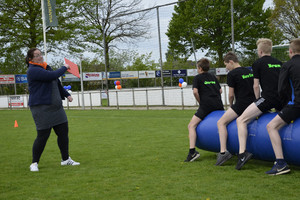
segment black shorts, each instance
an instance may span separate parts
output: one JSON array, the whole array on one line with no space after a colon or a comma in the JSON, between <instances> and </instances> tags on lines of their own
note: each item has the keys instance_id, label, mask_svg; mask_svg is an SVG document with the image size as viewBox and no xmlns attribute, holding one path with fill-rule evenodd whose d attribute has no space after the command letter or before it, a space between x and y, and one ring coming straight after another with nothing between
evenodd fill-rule
<instances>
[{"instance_id":1,"label":"black shorts","mask_svg":"<svg viewBox=\"0 0 300 200\"><path fill-rule=\"evenodd\" d=\"M200 106L195 114L195 116L196 116L202 120L209 114L214 111L219 110L224 110L224 108L222 107L217 108L213 107L205 106Z\"/></svg>"},{"instance_id":2,"label":"black shorts","mask_svg":"<svg viewBox=\"0 0 300 200\"><path fill-rule=\"evenodd\" d=\"M250 103L240 103L238 102L231 106L232 109L239 117L244 111L252 102Z\"/></svg>"},{"instance_id":3,"label":"black shorts","mask_svg":"<svg viewBox=\"0 0 300 200\"><path fill-rule=\"evenodd\" d=\"M273 108L274 108L279 111L280 110L282 109L281 103L279 102L277 102L275 103L263 98L264 97L259 97L261 98L256 99L254 103L258 107L260 111L264 113L272 109Z\"/></svg>"},{"instance_id":4,"label":"black shorts","mask_svg":"<svg viewBox=\"0 0 300 200\"><path fill-rule=\"evenodd\" d=\"M300 109L299 107L295 107L292 105L288 105L284 107L278 114L282 120L286 122L288 125L291 121L295 120L300 117Z\"/></svg>"}]
</instances>

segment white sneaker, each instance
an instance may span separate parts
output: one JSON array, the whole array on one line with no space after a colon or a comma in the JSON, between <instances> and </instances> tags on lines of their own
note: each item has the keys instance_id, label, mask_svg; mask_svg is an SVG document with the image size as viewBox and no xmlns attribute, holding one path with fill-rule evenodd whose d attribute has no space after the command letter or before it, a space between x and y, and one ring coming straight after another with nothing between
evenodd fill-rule
<instances>
[{"instance_id":1,"label":"white sneaker","mask_svg":"<svg viewBox=\"0 0 300 200\"><path fill-rule=\"evenodd\" d=\"M33 163L30 165L30 171L34 172L39 171L37 162Z\"/></svg>"},{"instance_id":2,"label":"white sneaker","mask_svg":"<svg viewBox=\"0 0 300 200\"><path fill-rule=\"evenodd\" d=\"M63 161L61 161L61 165L63 166L64 165L80 165L80 163L78 162L73 161L70 156L67 160Z\"/></svg>"}]
</instances>

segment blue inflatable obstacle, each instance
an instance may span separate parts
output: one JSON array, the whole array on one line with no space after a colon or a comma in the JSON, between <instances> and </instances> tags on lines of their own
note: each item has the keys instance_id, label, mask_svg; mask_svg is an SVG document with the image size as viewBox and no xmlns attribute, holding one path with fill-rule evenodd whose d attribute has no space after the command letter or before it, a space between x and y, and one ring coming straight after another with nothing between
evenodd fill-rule
<instances>
[{"instance_id":1,"label":"blue inflatable obstacle","mask_svg":"<svg viewBox=\"0 0 300 200\"><path fill-rule=\"evenodd\" d=\"M256 120L252 121L248 126L247 151L253 153L253 157L257 159L269 161L275 161L275 156L266 126L276 115L278 113L266 113L261 116ZM217 126L217 122L221 117L225 111L215 111L206 116L205 119L196 127L197 137L196 146L201 149L209 151L218 152L220 151L220 146L218 130ZM282 144L284 156L286 161L291 164L300 165L300 119L296 119L293 123L283 127L279 132L282 140ZM236 119L227 126L228 133L227 148L232 154L238 154L239 150L238 131L237 133Z\"/></svg>"}]
</instances>

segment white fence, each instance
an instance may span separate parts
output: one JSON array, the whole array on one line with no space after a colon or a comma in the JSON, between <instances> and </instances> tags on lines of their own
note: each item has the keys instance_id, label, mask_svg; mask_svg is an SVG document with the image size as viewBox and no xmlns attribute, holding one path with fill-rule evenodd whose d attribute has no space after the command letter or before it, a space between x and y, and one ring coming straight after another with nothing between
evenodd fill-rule
<instances>
[{"instance_id":1,"label":"white fence","mask_svg":"<svg viewBox=\"0 0 300 200\"><path fill-rule=\"evenodd\" d=\"M163 89L160 87L142 88L138 88L115 90L109 90L109 103L111 107L130 106L144 106L148 108L152 106L178 106L184 108L184 107L199 106L194 97L191 86L185 88L173 87L164 87ZM103 91L97 90L99 91L84 91L83 95L84 99L82 101L82 96L81 92L72 92L73 102L63 101L64 107L68 108L72 107L76 108L77 107L86 109L91 109L94 107L99 107L103 106L102 100L107 98L107 94ZM14 97L17 95L6 95L4 96L0 96L0 108L16 108L10 105L12 97ZM227 99L228 87L226 84L222 84L222 100L225 107L228 103ZM23 94L25 95L20 95L23 102L22 106L18 107L24 108L28 108L28 94Z\"/></svg>"}]
</instances>

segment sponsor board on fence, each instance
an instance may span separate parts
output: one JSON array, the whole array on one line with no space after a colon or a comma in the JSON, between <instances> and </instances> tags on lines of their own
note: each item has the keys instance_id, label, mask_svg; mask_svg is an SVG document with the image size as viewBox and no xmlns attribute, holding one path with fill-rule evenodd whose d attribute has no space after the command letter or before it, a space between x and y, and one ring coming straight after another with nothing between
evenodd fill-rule
<instances>
[{"instance_id":1,"label":"sponsor board on fence","mask_svg":"<svg viewBox=\"0 0 300 200\"><path fill-rule=\"evenodd\" d=\"M19 95L14 95L16 96L10 96L9 99L8 106L11 107L17 108L18 107L23 107L24 105L24 101L23 96Z\"/></svg>"},{"instance_id":2,"label":"sponsor board on fence","mask_svg":"<svg viewBox=\"0 0 300 200\"><path fill-rule=\"evenodd\" d=\"M84 72L83 75L83 81L98 81L102 80L102 73L100 72Z\"/></svg>"},{"instance_id":3,"label":"sponsor board on fence","mask_svg":"<svg viewBox=\"0 0 300 200\"><path fill-rule=\"evenodd\" d=\"M216 75L227 75L229 71L228 69L224 68L216 68Z\"/></svg>"},{"instance_id":4,"label":"sponsor board on fence","mask_svg":"<svg viewBox=\"0 0 300 200\"><path fill-rule=\"evenodd\" d=\"M20 75L15 75L15 82L18 83L27 83L27 75L26 74L22 74Z\"/></svg>"},{"instance_id":5,"label":"sponsor board on fence","mask_svg":"<svg viewBox=\"0 0 300 200\"><path fill-rule=\"evenodd\" d=\"M72 74L64 74L62 77L62 81L65 82L78 82L81 80L79 78Z\"/></svg>"},{"instance_id":6,"label":"sponsor board on fence","mask_svg":"<svg viewBox=\"0 0 300 200\"><path fill-rule=\"evenodd\" d=\"M187 70L172 70L172 77L183 77L187 76Z\"/></svg>"},{"instance_id":7,"label":"sponsor board on fence","mask_svg":"<svg viewBox=\"0 0 300 200\"><path fill-rule=\"evenodd\" d=\"M171 77L171 70L163 70L163 77ZM162 71L158 70L156 72L156 77L161 77L161 72Z\"/></svg>"},{"instance_id":8,"label":"sponsor board on fence","mask_svg":"<svg viewBox=\"0 0 300 200\"><path fill-rule=\"evenodd\" d=\"M196 76L198 73L197 69L187 69L187 76Z\"/></svg>"},{"instance_id":9,"label":"sponsor board on fence","mask_svg":"<svg viewBox=\"0 0 300 200\"><path fill-rule=\"evenodd\" d=\"M155 78L155 71L139 71L138 74L139 72L139 77L140 79L149 78Z\"/></svg>"},{"instance_id":10,"label":"sponsor board on fence","mask_svg":"<svg viewBox=\"0 0 300 200\"><path fill-rule=\"evenodd\" d=\"M0 84L14 84L15 82L15 76L13 75L0 75Z\"/></svg>"},{"instance_id":11,"label":"sponsor board on fence","mask_svg":"<svg viewBox=\"0 0 300 200\"><path fill-rule=\"evenodd\" d=\"M108 78L110 80L116 79L120 79L121 77L121 72L107 72ZM106 76L105 72L102 72L103 81L105 78L106 80Z\"/></svg>"},{"instance_id":12,"label":"sponsor board on fence","mask_svg":"<svg viewBox=\"0 0 300 200\"><path fill-rule=\"evenodd\" d=\"M122 71L121 74L121 78L124 79L137 79L138 77L138 71Z\"/></svg>"}]
</instances>

